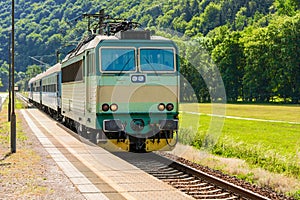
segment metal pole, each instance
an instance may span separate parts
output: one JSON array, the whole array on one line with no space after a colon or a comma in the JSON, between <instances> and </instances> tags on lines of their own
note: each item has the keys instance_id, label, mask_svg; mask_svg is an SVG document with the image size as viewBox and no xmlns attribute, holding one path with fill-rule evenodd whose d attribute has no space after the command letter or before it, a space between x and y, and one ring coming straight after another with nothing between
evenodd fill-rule
<instances>
[{"instance_id":1,"label":"metal pole","mask_svg":"<svg viewBox=\"0 0 300 200\"><path fill-rule=\"evenodd\" d=\"M11 120L11 41L12 37L11 36L11 32L9 32L9 41L8 48L9 52L8 50L9 54L8 52L9 58L8 60L9 64L9 85L8 89L9 91L9 95L8 99L9 97L8 108L8 122L12 121Z\"/></svg>"},{"instance_id":2,"label":"metal pole","mask_svg":"<svg viewBox=\"0 0 300 200\"><path fill-rule=\"evenodd\" d=\"M14 39L15 33L15 26L14 22L15 16L14 17L15 11L14 12L15 7L15 3L14 0L12 0L12 58L11 62L12 70L12 75L11 79L12 83L11 85L12 93L12 100L11 123L11 153L16 153L16 124L15 105L15 99L14 82L14 62L15 56L14 58L15 50L15 37Z\"/></svg>"}]
</instances>

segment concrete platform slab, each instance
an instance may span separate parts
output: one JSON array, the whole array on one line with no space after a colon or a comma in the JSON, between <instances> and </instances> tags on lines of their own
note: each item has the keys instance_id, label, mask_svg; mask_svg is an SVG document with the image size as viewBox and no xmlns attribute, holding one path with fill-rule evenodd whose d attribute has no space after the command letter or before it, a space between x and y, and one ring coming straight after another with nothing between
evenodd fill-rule
<instances>
[{"instance_id":1,"label":"concrete platform slab","mask_svg":"<svg viewBox=\"0 0 300 200\"><path fill-rule=\"evenodd\" d=\"M35 108L28 110L22 110L21 112L29 125L38 138L41 143L57 164L70 179L72 182L85 197L87 199L162 199L194 199L179 191L130 164L101 148L94 145L89 145L79 140L72 136L63 129L55 124L57 123Z\"/></svg>"}]
</instances>

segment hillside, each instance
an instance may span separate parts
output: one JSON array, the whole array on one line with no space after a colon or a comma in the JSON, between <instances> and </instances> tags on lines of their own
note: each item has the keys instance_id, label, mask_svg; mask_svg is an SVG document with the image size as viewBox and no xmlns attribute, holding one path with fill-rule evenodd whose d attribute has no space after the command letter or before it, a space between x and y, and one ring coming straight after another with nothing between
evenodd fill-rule
<instances>
[{"instance_id":1,"label":"hillside","mask_svg":"<svg viewBox=\"0 0 300 200\"><path fill-rule=\"evenodd\" d=\"M61 58L79 42L83 36L87 34L87 22L79 17L84 13L95 13L104 8L106 13L114 17L121 17L136 21L151 29L171 29L187 37L196 38L200 45L205 47L217 65L222 75L229 100L234 102L241 98L245 101L269 101L276 96L288 102L299 102L300 91L299 52L299 0L245 0L241 1L225 0L172 0L168 1L148 0L143 1L137 0L127 1L123 0L107 1L97 0L91 1L77 0L17 0L16 5L16 62L17 80L26 80L34 74L54 64L57 59L56 54L58 50L61 54ZM0 77L4 86L0 90L3 91L7 90L8 58L8 41L11 24L10 5L11 1L3 0L0 4L0 40L1 44L0 51ZM182 66L184 75L190 82L196 92L198 99L208 99L208 90L203 83L198 82L199 78L193 78L190 73L193 72L188 67L187 61L183 59Z\"/></svg>"}]
</instances>

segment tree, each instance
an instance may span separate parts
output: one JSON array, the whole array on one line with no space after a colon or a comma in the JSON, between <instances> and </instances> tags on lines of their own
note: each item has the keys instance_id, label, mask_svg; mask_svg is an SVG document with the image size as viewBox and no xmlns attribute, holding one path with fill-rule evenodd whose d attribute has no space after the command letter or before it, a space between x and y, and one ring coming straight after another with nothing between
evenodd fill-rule
<instances>
[{"instance_id":1,"label":"tree","mask_svg":"<svg viewBox=\"0 0 300 200\"><path fill-rule=\"evenodd\" d=\"M27 80L28 79L35 77L36 75L41 73L42 71L40 66L36 65L30 65L32 66L28 66L26 72L25 72Z\"/></svg>"},{"instance_id":2,"label":"tree","mask_svg":"<svg viewBox=\"0 0 300 200\"><path fill-rule=\"evenodd\" d=\"M17 75L17 84L21 90L26 90L28 85L29 80L42 72L42 70L40 66L36 65L30 65L32 66L28 66L26 72L18 72Z\"/></svg>"},{"instance_id":3,"label":"tree","mask_svg":"<svg viewBox=\"0 0 300 200\"><path fill-rule=\"evenodd\" d=\"M239 40L241 36L239 32L234 32L229 35L225 36L225 38L222 43L218 44L212 51L212 57L219 69L223 79L226 90L228 100L233 102L237 101L239 97L243 96L242 91L243 93L242 86L242 80L244 72L244 63L243 48Z\"/></svg>"},{"instance_id":4,"label":"tree","mask_svg":"<svg viewBox=\"0 0 300 200\"><path fill-rule=\"evenodd\" d=\"M220 16L221 6L218 4L214 4L216 3L211 2L205 9L203 14L201 15L202 17L202 26L201 24L202 33L205 35L211 30L220 25L221 25Z\"/></svg>"},{"instance_id":5,"label":"tree","mask_svg":"<svg viewBox=\"0 0 300 200\"><path fill-rule=\"evenodd\" d=\"M4 63L0 68L0 82L1 84L0 91L3 92L7 91L9 87L9 83L8 85L9 81L8 79L9 75L9 66L5 61Z\"/></svg>"},{"instance_id":6,"label":"tree","mask_svg":"<svg viewBox=\"0 0 300 200\"><path fill-rule=\"evenodd\" d=\"M243 82L244 95L244 99L251 101L265 102L269 102L271 96L271 87L270 80L271 78L270 73L269 62L270 55L268 52L269 45L267 39L266 41L267 35L267 28L262 28L256 29L250 28L245 32L243 32L244 36L243 40L244 46L245 64Z\"/></svg>"},{"instance_id":7,"label":"tree","mask_svg":"<svg viewBox=\"0 0 300 200\"><path fill-rule=\"evenodd\" d=\"M247 18L245 14L247 10L247 8L243 7L237 12L235 19L235 29L238 30L242 30L245 29L243 28L247 26Z\"/></svg>"},{"instance_id":8,"label":"tree","mask_svg":"<svg viewBox=\"0 0 300 200\"><path fill-rule=\"evenodd\" d=\"M272 69L272 81L273 91L275 91L277 96L281 97L285 99L285 101L290 98L293 103L297 103L300 99L299 95L300 79L300 57L299 49L300 43L299 34L297 30L299 30L300 24L300 14L293 17L277 17L276 20L272 21L268 27L269 49L272 58L270 58L269 62Z\"/></svg>"},{"instance_id":9,"label":"tree","mask_svg":"<svg viewBox=\"0 0 300 200\"><path fill-rule=\"evenodd\" d=\"M273 4L274 8L275 7L279 14L280 15L295 16L293 15L297 14L297 9L298 11L300 7L299 0L275 0Z\"/></svg>"}]
</instances>

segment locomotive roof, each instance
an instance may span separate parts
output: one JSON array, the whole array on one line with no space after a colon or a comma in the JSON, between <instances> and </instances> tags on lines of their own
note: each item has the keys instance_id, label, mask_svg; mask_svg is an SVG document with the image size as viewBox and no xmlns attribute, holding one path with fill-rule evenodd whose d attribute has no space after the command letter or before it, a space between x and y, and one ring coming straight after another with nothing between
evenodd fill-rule
<instances>
[{"instance_id":1,"label":"locomotive roof","mask_svg":"<svg viewBox=\"0 0 300 200\"><path fill-rule=\"evenodd\" d=\"M30 84L36 80L34 76L33 78L30 79L28 83L29 84Z\"/></svg>"},{"instance_id":2,"label":"locomotive roof","mask_svg":"<svg viewBox=\"0 0 300 200\"><path fill-rule=\"evenodd\" d=\"M41 79L56 72L59 72L61 69L61 65L62 64L59 63L55 64L55 65L51 67L47 70L46 71L41 73L34 77L35 78L30 79L29 84L36 81Z\"/></svg>"},{"instance_id":3,"label":"locomotive roof","mask_svg":"<svg viewBox=\"0 0 300 200\"><path fill-rule=\"evenodd\" d=\"M58 63L56 64L47 70L46 71L46 72L42 74L45 76L47 76L53 73L58 72L61 70L61 63Z\"/></svg>"},{"instance_id":4,"label":"locomotive roof","mask_svg":"<svg viewBox=\"0 0 300 200\"><path fill-rule=\"evenodd\" d=\"M83 42L81 43L73 50L63 59L62 63L66 61L70 58L80 54L84 52L86 50L94 48L98 45L100 41L105 40L122 40L115 35L113 36L101 35L97 35L92 39L91 40L87 39L89 41L87 42ZM163 40L168 41L170 40L166 38L161 36L150 36L150 40Z\"/></svg>"}]
</instances>

